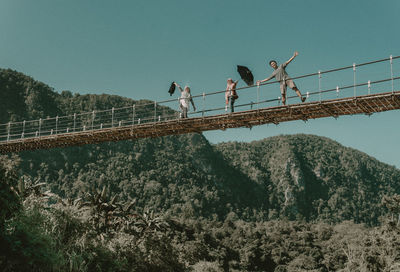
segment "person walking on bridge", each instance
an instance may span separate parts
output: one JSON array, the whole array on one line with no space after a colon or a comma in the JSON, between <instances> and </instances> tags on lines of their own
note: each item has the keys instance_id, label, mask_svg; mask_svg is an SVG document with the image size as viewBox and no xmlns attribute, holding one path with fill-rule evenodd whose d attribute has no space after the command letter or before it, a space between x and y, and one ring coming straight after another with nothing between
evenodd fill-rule
<instances>
[{"instance_id":1,"label":"person walking on bridge","mask_svg":"<svg viewBox=\"0 0 400 272\"><path fill-rule=\"evenodd\" d=\"M290 59L284 63L278 66L277 62L274 60L270 60L269 64L274 70L272 74L267 78L263 80L259 80L257 81L257 85L264 82L268 81L275 77L276 80L280 82L280 88L282 96L282 104L285 105L286 103L286 94L287 86L288 86L294 90L301 100L303 103L306 99L306 97L303 97L300 91L297 87L293 81L289 76L285 70L286 66L297 56L298 56L298 52L296 51Z\"/></svg>"},{"instance_id":2,"label":"person walking on bridge","mask_svg":"<svg viewBox=\"0 0 400 272\"><path fill-rule=\"evenodd\" d=\"M227 85L225 93L225 99L226 103L225 110L226 112L229 104L232 113L233 111L234 113L234 103L237 98L238 100L238 94L237 96L236 88L238 81L233 81L232 78L228 78L227 81Z\"/></svg>"},{"instance_id":3,"label":"person walking on bridge","mask_svg":"<svg viewBox=\"0 0 400 272\"><path fill-rule=\"evenodd\" d=\"M175 86L177 86L179 89L181 93L181 95L179 99L180 106L181 112L182 110L181 117L182 118L188 118L188 115L187 115L189 108L189 102L191 102L194 111L196 111L196 107L195 107L190 91L190 89L187 85L183 90L181 87L178 83L174 82Z\"/></svg>"}]
</instances>

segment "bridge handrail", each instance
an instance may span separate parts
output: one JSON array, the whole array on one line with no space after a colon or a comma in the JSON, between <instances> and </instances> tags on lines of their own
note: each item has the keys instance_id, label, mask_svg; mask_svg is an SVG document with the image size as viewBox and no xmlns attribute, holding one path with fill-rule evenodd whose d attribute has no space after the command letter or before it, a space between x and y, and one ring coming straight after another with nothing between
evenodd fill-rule
<instances>
[{"instance_id":1,"label":"bridge handrail","mask_svg":"<svg viewBox=\"0 0 400 272\"><path fill-rule=\"evenodd\" d=\"M97 110L47 118L43 118L34 120L11 122L0 124L0 127L9 126L8 137L22 134L12 134L10 130L10 124L24 126L24 128L33 124L34 127L38 127L37 122L39 122L39 131L41 122L43 122L42 133L53 131L54 127L55 126L48 122L55 121L57 122L55 129L60 131L65 129L72 128L70 124L72 121L67 119L74 117L74 122L76 117L88 117L92 115L100 116L104 113L115 113L116 121L119 122L129 122L130 115L132 117L132 112L127 114L123 112L117 112L126 109L131 109L136 106L144 107L154 105L156 110L158 105L179 100L179 98L160 101L156 101L149 103L137 104L137 103L124 107L101 110ZM311 73L299 76L293 77L290 79L298 79L345 70L377 63L381 62L390 61L400 58L400 56L391 56L391 57L363 63L322 71L315 73ZM340 87L340 90L374 84L390 81L398 80L400 77L393 77L393 72L392 73L392 77L387 79L372 81L356 84ZM236 105L236 107L240 107L256 105L277 101L280 101L280 98L276 98ZM256 85L246 86L235 89L239 91L256 87L278 83L280 81L273 81ZM207 112L219 111L224 109L224 107L219 108L198 110L197 112L189 113L190 115L203 114ZM308 96L337 91L337 89L329 89L306 93ZM225 93L225 90L191 96L196 98L223 93ZM141 118L141 122L156 121L158 117L155 113L154 117ZM177 118L176 113L168 115L163 114L162 118L166 121L166 118ZM88 122L84 119L76 121L82 125ZM288 100L297 96L288 96ZM128 116L127 120L119 118ZM88 130L94 129L93 124L92 127L88 127ZM26 132L26 136L30 133L28 128ZM110 122L112 127L117 123ZM0 136L1 137L7 136L7 134ZM108 123L104 123L104 125L108 125ZM33 135L35 130L32 130ZM97 127L100 124L96 124ZM66 124L65 127L62 125Z\"/></svg>"}]
</instances>

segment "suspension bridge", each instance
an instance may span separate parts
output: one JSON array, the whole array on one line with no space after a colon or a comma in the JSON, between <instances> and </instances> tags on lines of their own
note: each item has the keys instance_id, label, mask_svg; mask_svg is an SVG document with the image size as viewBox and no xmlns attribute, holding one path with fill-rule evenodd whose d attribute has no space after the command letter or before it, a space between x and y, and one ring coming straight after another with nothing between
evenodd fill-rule
<instances>
[{"instance_id":1,"label":"suspension bridge","mask_svg":"<svg viewBox=\"0 0 400 272\"><path fill-rule=\"evenodd\" d=\"M394 88L396 82L400 77L395 77L393 71L393 63L399 56L391 57L349 66L293 77L295 81L307 78L317 78L318 88L314 91L306 93L307 103L293 103L286 105L281 105L281 97L270 99L263 99L260 95L260 89L269 85L274 85L275 91L279 91L278 82L270 82L259 85L248 86L236 89L240 96L246 92L253 90L255 101L234 106L241 111L229 113L224 111L225 107L206 107L208 101L215 101L206 98L223 94L226 90L199 94L192 97L202 106L197 112L190 113L190 118L179 118L179 113L167 107L168 103L177 103L176 99L147 103L137 103L127 107L107 109L50 118L0 124L0 153L7 153L31 150L84 145L115 141L191 133L198 133L211 130L224 130L230 128L249 127L266 124L278 124L282 122L330 117L338 118L340 116L362 114L370 115L374 113L400 109L400 91ZM323 75L337 73L352 69L352 84L325 89L321 88ZM366 80L357 84L356 79L361 77L356 77L358 69L375 65L389 63L387 75L375 80ZM288 96L287 102L293 101L298 96Z\"/></svg>"}]
</instances>

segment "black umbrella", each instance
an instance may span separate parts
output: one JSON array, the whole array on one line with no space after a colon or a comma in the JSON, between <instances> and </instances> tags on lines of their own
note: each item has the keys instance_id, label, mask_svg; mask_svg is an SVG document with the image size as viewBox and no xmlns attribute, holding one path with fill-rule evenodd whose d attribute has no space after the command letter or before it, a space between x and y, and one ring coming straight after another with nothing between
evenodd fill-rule
<instances>
[{"instance_id":1,"label":"black umbrella","mask_svg":"<svg viewBox=\"0 0 400 272\"><path fill-rule=\"evenodd\" d=\"M170 96L172 96L173 92L174 94L175 88L175 82L172 82L168 92L170 93Z\"/></svg>"},{"instance_id":2,"label":"black umbrella","mask_svg":"<svg viewBox=\"0 0 400 272\"><path fill-rule=\"evenodd\" d=\"M237 65L237 70L241 77L246 83L249 87L250 86L254 84L254 78L252 73L247 67L243 66Z\"/></svg>"}]
</instances>

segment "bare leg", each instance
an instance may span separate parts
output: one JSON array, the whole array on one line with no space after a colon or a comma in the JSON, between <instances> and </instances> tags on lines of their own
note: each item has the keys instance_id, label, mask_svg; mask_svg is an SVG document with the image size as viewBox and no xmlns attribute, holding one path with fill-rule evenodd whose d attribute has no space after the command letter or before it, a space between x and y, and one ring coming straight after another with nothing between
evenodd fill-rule
<instances>
[{"instance_id":1,"label":"bare leg","mask_svg":"<svg viewBox=\"0 0 400 272\"><path fill-rule=\"evenodd\" d=\"M306 99L306 97L303 97L300 91L297 87L294 87L293 89L301 100L303 103Z\"/></svg>"},{"instance_id":2,"label":"bare leg","mask_svg":"<svg viewBox=\"0 0 400 272\"><path fill-rule=\"evenodd\" d=\"M280 87L282 99L282 104L285 105L286 103L286 91L287 89L286 84L285 82L281 82Z\"/></svg>"}]
</instances>

